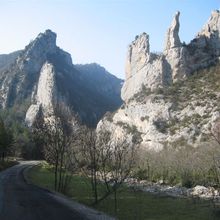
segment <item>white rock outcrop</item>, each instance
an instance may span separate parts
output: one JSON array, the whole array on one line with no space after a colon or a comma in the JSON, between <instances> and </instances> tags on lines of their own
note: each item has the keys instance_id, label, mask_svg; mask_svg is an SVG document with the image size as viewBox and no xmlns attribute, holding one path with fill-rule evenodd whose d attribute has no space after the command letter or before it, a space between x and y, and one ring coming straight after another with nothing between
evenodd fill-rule
<instances>
[{"instance_id":1,"label":"white rock outcrop","mask_svg":"<svg viewBox=\"0 0 220 220\"><path fill-rule=\"evenodd\" d=\"M152 90L162 86L166 86L172 83L185 78L196 70L206 67L215 62L220 53L220 11L214 11L209 20L202 30L190 44L181 43L179 36L179 31L180 25L179 20L180 12L177 12L174 17L170 27L167 32L166 36L165 45L163 53L160 54L150 53L149 37L145 32L139 36L129 45L125 71L125 82L122 89L121 95L123 100L126 102L136 94L142 90L143 85Z\"/></svg>"},{"instance_id":2,"label":"white rock outcrop","mask_svg":"<svg viewBox=\"0 0 220 220\"><path fill-rule=\"evenodd\" d=\"M160 89L169 87L174 83L185 79L195 71L199 70L218 63L220 52L220 11L214 11L209 20L202 30L189 44L181 43L179 36L179 31L180 25L179 20L180 12L176 13L166 35L165 45L163 53L157 54L150 52L149 36L145 33L139 36L129 45L125 70L125 81L121 91L121 95L124 102L123 106L111 116L107 116L100 121L97 127L97 132L106 129L110 131L113 137L120 134L121 138L127 138L133 136L137 137L142 147L149 149L161 150L165 144L181 142L183 145L183 138L189 145L198 145L204 135L208 135L213 124L219 117L217 103L217 98L213 99L205 95L212 92L214 97L219 97L220 94L206 87L206 82L203 82L203 88L195 95L193 90L188 94L184 95L185 88L182 88L181 93L176 89L177 94L172 94L168 95L160 94ZM177 108L177 101L180 94L184 99Z\"/></svg>"},{"instance_id":3,"label":"white rock outcrop","mask_svg":"<svg viewBox=\"0 0 220 220\"><path fill-rule=\"evenodd\" d=\"M197 185L195 187L189 188L183 187L178 185L174 186L170 186L163 183L165 182L161 181L154 183L144 180L139 181L136 179L128 178L130 179L126 179L126 183L129 187L133 187L139 190L150 193L167 195L173 197L177 197L188 198L186 197L192 198L192 197L210 200L220 201L220 195L219 190L217 190L213 187L208 187Z\"/></svg>"},{"instance_id":4,"label":"white rock outcrop","mask_svg":"<svg viewBox=\"0 0 220 220\"><path fill-rule=\"evenodd\" d=\"M207 187L198 185L194 187L190 190L188 190L188 194L192 195L191 196L203 198L209 199L213 199L218 198L219 200L219 193L216 189L212 187Z\"/></svg>"},{"instance_id":5,"label":"white rock outcrop","mask_svg":"<svg viewBox=\"0 0 220 220\"><path fill-rule=\"evenodd\" d=\"M211 12L211 16L209 20L204 26L201 31L197 34L196 39L198 39L201 48L202 47L207 46L208 43L214 53L215 51L217 56L219 56L220 54L220 30L220 13L218 10Z\"/></svg>"},{"instance_id":6,"label":"white rock outcrop","mask_svg":"<svg viewBox=\"0 0 220 220\"><path fill-rule=\"evenodd\" d=\"M41 70L38 84L37 91L33 98L35 103L31 105L28 110L26 114L26 118L25 120L29 127L30 126L34 123L34 122L41 110L44 117L45 118L49 119L47 118L53 117L54 113L54 104L56 101L56 90L55 77L55 73L53 65L47 62L43 65L43 66Z\"/></svg>"},{"instance_id":7,"label":"white rock outcrop","mask_svg":"<svg viewBox=\"0 0 220 220\"><path fill-rule=\"evenodd\" d=\"M171 24L171 27L168 29L165 43L165 48L164 50L165 52L171 49L176 47L180 47L182 45L179 37L179 31L180 25L179 20L180 12L178 11L175 15L173 20Z\"/></svg>"},{"instance_id":8,"label":"white rock outcrop","mask_svg":"<svg viewBox=\"0 0 220 220\"><path fill-rule=\"evenodd\" d=\"M128 53L126 62L125 73L125 81L122 88L121 94L122 98L125 102L127 101L143 89L143 86L150 89L155 89L159 86L170 83L171 72L170 72L166 61L163 55L150 53L149 36L145 33L143 33L134 40L128 49Z\"/></svg>"}]
</instances>

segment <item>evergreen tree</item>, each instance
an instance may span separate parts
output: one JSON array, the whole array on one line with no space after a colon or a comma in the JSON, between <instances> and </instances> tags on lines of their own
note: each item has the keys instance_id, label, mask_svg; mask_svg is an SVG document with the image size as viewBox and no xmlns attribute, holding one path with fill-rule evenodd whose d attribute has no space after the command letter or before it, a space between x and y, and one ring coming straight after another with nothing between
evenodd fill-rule
<instances>
[{"instance_id":1,"label":"evergreen tree","mask_svg":"<svg viewBox=\"0 0 220 220\"><path fill-rule=\"evenodd\" d=\"M9 151L13 141L13 137L10 131L6 131L8 130L6 129L3 121L0 117L0 152L1 158L3 161L5 157L8 152Z\"/></svg>"}]
</instances>

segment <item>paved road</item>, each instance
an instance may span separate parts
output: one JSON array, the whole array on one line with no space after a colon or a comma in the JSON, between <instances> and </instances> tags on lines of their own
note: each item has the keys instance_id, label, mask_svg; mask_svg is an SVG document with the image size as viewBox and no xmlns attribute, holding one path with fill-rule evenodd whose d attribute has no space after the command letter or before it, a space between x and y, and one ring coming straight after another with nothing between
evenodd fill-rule
<instances>
[{"instance_id":1,"label":"paved road","mask_svg":"<svg viewBox=\"0 0 220 220\"><path fill-rule=\"evenodd\" d=\"M31 166L35 165L38 162L26 162L24 161L19 164L0 173L0 220L87 220L91 219L100 220L111 220L113 219L99 212L79 204L71 201L64 197L46 190L37 187L31 184L27 184L25 180L23 175L23 171Z\"/></svg>"}]
</instances>

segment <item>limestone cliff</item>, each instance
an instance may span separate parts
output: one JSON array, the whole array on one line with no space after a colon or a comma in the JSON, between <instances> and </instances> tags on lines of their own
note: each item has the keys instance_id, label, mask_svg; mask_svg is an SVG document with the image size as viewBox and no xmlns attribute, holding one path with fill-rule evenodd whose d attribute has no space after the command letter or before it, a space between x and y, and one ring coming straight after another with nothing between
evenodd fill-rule
<instances>
[{"instance_id":1,"label":"limestone cliff","mask_svg":"<svg viewBox=\"0 0 220 220\"><path fill-rule=\"evenodd\" d=\"M29 127L30 126L34 123L34 122L38 115L41 110L45 119L47 119L54 116L54 108L53 106L55 102L56 104L56 95L55 74L53 65L47 62L43 65L43 66L40 72L39 82L38 82L36 94L32 97L33 104L30 106L26 114L26 119L25 119Z\"/></svg>"},{"instance_id":2,"label":"limestone cliff","mask_svg":"<svg viewBox=\"0 0 220 220\"><path fill-rule=\"evenodd\" d=\"M145 33L143 33L134 40L128 49L128 53L126 62L125 73L125 81L123 85L121 93L122 99L126 102L135 94L141 91L142 87L145 86L150 89L156 89L158 86L167 85L171 82L171 72L169 71L169 67L166 60L165 60L163 55L151 53L149 43L149 36Z\"/></svg>"},{"instance_id":3,"label":"limestone cliff","mask_svg":"<svg viewBox=\"0 0 220 220\"><path fill-rule=\"evenodd\" d=\"M88 64L86 68L88 73L83 72L83 67L79 68L72 63L71 55L59 48L56 44L57 34L48 29L44 33L41 33L21 51L13 56L9 55L0 56L0 109L20 109L25 116L27 124L31 126L39 114L49 121L53 116L57 103L61 103L65 106L71 109L73 117L77 117L79 121L90 126L95 126L100 118L108 111L113 111L121 105L120 92L122 80L115 78L102 67L95 70ZM92 79L96 79L95 87ZM103 88L108 88L108 90L102 89ZM94 73L92 77L90 73Z\"/></svg>"},{"instance_id":4,"label":"limestone cliff","mask_svg":"<svg viewBox=\"0 0 220 220\"><path fill-rule=\"evenodd\" d=\"M97 131L105 129L111 131L113 139L116 135L122 138L133 138L132 140L144 147L159 150L165 146L186 144L194 146L199 144L210 136L210 130L215 122L220 118L219 108L220 92L218 85L220 72L219 62L220 48L220 11L214 11L206 25L203 28L189 44L180 41L179 34L180 23L179 20L180 12L176 13L166 35L165 45L163 53L157 54L150 52L149 37L145 32L135 39L128 48L128 52L125 71L125 81L123 86L121 95L124 103L118 111L113 114L107 114L99 123L97 127Z\"/></svg>"},{"instance_id":5,"label":"limestone cliff","mask_svg":"<svg viewBox=\"0 0 220 220\"><path fill-rule=\"evenodd\" d=\"M209 20L204 26L201 31L200 31L196 37L196 41L198 41L197 46L203 47L207 46L210 49L218 56L220 55L219 50L220 52L220 15L219 11L213 11Z\"/></svg>"},{"instance_id":6,"label":"limestone cliff","mask_svg":"<svg viewBox=\"0 0 220 220\"><path fill-rule=\"evenodd\" d=\"M198 69L207 67L210 65L215 63L220 53L220 38L219 34L220 26L219 11L214 11L208 22L195 38L187 46L185 43L181 43L179 36L179 29L180 25L179 20L180 13L178 11L174 17L170 27L167 32L165 43L165 47L163 53L160 54L150 53L149 36L145 33L144 33L137 37L128 48L128 53L125 71L125 82L122 91L122 97L125 102L129 100L135 93L140 92L143 86L145 86L151 90L161 87L169 85L176 81L183 79Z\"/></svg>"}]
</instances>

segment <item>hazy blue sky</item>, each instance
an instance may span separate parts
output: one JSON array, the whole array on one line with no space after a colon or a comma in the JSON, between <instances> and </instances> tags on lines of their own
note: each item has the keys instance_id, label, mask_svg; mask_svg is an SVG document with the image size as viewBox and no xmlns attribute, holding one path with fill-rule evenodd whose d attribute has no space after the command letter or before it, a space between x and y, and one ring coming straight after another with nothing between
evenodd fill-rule
<instances>
[{"instance_id":1,"label":"hazy blue sky","mask_svg":"<svg viewBox=\"0 0 220 220\"><path fill-rule=\"evenodd\" d=\"M146 31L150 35L151 51L162 51L166 31L169 26L173 16L178 9L181 13L180 21L181 25L180 36L182 41L189 42L201 28L209 17L212 10L220 8L220 0L0 0L0 25L1 29L0 42L0 53L6 53L21 49L40 33L49 28L58 34L57 41L58 46L71 53L74 63L85 63L96 62L102 65L110 72L120 77L124 77L124 67L127 49L128 44L134 39L136 35Z\"/></svg>"}]
</instances>

